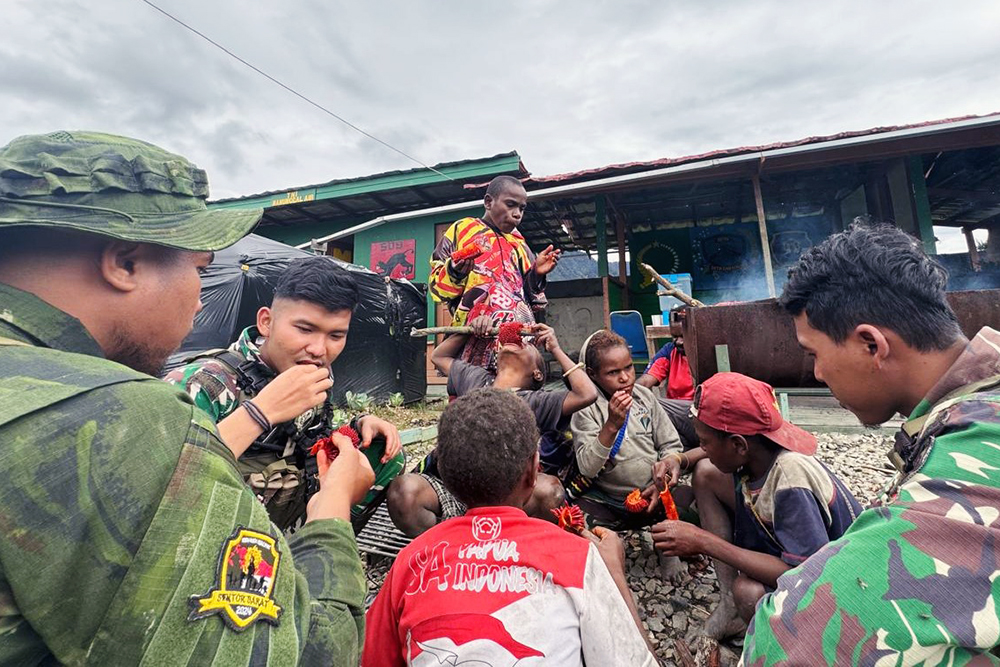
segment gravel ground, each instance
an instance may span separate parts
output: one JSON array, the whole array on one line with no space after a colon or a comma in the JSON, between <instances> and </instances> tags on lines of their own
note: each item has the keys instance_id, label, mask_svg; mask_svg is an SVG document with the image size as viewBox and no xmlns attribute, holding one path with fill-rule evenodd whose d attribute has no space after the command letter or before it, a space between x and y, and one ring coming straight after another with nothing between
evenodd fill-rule
<instances>
[{"instance_id":1,"label":"gravel ground","mask_svg":"<svg viewBox=\"0 0 1000 667\"><path fill-rule=\"evenodd\" d=\"M672 666L677 664L674 643L675 639L683 639L689 627L696 627L706 619L718 600L718 588L711 563L704 559L687 561L690 580L677 586L662 582L658 574L658 562L647 531L638 531L622 536L625 542L627 578L631 589L636 596L641 616L662 665ZM817 434L819 445L817 456L841 478L863 506L873 499L891 475L885 454L892 446L891 430L874 430L861 434L845 434L831 433ZM367 568L372 597L376 593L391 563L388 559L371 559ZM429 450L433 443L422 443L406 452L413 462ZM739 655L740 642L728 642L724 645L730 659Z\"/></svg>"}]
</instances>

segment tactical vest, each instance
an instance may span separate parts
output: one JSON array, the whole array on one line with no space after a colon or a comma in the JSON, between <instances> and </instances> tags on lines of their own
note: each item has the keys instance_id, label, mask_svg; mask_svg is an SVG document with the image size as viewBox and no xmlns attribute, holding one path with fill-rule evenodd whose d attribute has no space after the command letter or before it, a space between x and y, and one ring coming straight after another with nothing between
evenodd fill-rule
<instances>
[{"instance_id":1,"label":"tactical vest","mask_svg":"<svg viewBox=\"0 0 1000 667\"><path fill-rule=\"evenodd\" d=\"M981 394L997 395L997 390L1000 385L1000 375L996 375L957 388L943 397L923 416L905 422L895 436L894 448L886 455L898 472L880 495L879 503L890 502L895 499L901 486L920 470L930 455L936 436L942 433L948 426L948 408Z\"/></svg>"},{"instance_id":2,"label":"tactical vest","mask_svg":"<svg viewBox=\"0 0 1000 667\"><path fill-rule=\"evenodd\" d=\"M317 440L330 435L333 407L329 392L322 406L309 412L303 417L276 425L268 432L261 434L237 461L237 468L260 501L265 505L273 522L283 530L293 527L305 516L308 501L318 490L318 468L315 456L309 456L308 451ZM238 387L237 404L254 397L274 378L261 374L260 363L246 359L228 349L199 353L195 359L213 358L223 364L236 376Z\"/></svg>"}]
</instances>

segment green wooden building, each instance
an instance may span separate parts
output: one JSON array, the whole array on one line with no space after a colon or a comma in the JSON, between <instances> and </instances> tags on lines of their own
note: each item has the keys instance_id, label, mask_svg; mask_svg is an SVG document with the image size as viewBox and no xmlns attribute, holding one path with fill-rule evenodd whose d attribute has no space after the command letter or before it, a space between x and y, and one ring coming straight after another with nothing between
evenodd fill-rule
<instances>
[{"instance_id":1,"label":"green wooden building","mask_svg":"<svg viewBox=\"0 0 1000 667\"><path fill-rule=\"evenodd\" d=\"M496 175L509 174L524 180L530 204L519 228L536 251L551 243L567 251L585 251L593 263L592 273L563 275L570 280L550 287L551 311L561 323L576 322L581 332L602 321L609 309L639 309L647 321L661 310L654 289L635 267L642 260L665 274L691 273L694 295L707 303L768 297L779 292L788 266L802 251L862 215L893 222L921 240L928 252L937 253L936 235L949 228L962 231L967 242L961 252L941 256L952 272L954 288L1000 286L1000 233L985 235L1000 226L1000 114L849 132L767 145L721 150L700 155L615 165L555 176L531 177L516 152L413 170L392 172L214 202L213 207L263 206L266 212L257 233L294 245L308 247L386 272L404 273L416 283L426 283L431 251L439 234L455 219L480 213L485 184ZM441 311L428 303L428 322L441 323ZM609 276L609 257L617 259L617 271Z\"/></svg>"}]
</instances>

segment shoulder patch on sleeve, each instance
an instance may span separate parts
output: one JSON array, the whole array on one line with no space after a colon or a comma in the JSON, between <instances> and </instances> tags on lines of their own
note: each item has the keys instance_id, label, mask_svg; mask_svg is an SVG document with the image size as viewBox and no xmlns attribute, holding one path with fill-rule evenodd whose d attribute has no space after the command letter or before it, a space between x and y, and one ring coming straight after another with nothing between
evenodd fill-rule
<instances>
[{"instance_id":1,"label":"shoulder patch on sleeve","mask_svg":"<svg viewBox=\"0 0 1000 667\"><path fill-rule=\"evenodd\" d=\"M238 526L232 535L223 542L220 552L216 584L205 596L194 595L189 598L191 610L187 620L194 621L218 614L229 628L237 632L241 632L257 621L265 621L277 627L282 608L273 601L274 582L278 571L280 556L275 539L265 534Z\"/></svg>"}]
</instances>

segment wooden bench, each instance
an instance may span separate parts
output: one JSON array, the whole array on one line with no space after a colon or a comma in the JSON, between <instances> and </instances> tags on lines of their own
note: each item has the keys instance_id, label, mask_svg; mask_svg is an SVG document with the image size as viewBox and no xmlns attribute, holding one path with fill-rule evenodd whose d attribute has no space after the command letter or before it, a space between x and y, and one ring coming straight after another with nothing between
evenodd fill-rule
<instances>
[{"instance_id":1,"label":"wooden bench","mask_svg":"<svg viewBox=\"0 0 1000 667\"><path fill-rule=\"evenodd\" d=\"M359 552L373 554L394 558L398 555L399 551L410 543L411 539L399 531L393 523L388 513L387 505L383 502L371 516L360 532L356 536Z\"/></svg>"}]
</instances>

